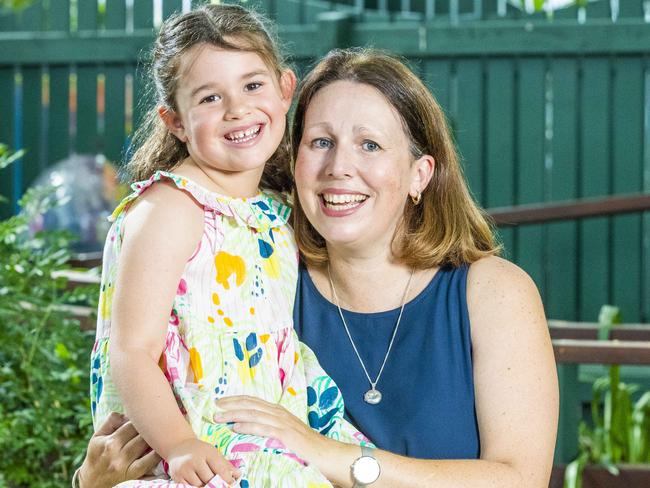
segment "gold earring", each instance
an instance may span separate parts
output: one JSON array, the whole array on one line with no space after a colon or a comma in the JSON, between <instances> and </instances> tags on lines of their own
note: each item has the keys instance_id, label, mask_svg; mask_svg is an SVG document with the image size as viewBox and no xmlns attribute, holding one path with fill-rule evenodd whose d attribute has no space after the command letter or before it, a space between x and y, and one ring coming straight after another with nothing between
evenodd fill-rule
<instances>
[{"instance_id":1,"label":"gold earring","mask_svg":"<svg viewBox=\"0 0 650 488\"><path fill-rule=\"evenodd\" d=\"M422 196L421 192L418 191L416 196L411 196L411 201L412 199L413 204L417 206L420 203Z\"/></svg>"}]
</instances>

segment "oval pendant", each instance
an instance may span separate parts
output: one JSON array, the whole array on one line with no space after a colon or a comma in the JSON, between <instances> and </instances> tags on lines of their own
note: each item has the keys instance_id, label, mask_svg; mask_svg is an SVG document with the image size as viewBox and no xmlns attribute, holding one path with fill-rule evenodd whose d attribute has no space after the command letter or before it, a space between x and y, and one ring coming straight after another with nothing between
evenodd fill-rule
<instances>
[{"instance_id":1,"label":"oval pendant","mask_svg":"<svg viewBox=\"0 0 650 488\"><path fill-rule=\"evenodd\" d=\"M374 405L379 404L382 398L382 394L377 389L373 388L369 390L364 394L364 401L369 404Z\"/></svg>"}]
</instances>

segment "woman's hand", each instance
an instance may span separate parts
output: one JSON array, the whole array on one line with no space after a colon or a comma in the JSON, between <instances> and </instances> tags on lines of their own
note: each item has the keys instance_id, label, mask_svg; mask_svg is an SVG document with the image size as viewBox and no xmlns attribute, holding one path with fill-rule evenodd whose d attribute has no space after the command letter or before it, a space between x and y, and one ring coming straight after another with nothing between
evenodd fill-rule
<instances>
[{"instance_id":1,"label":"woman's hand","mask_svg":"<svg viewBox=\"0 0 650 488\"><path fill-rule=\"evenodd\" d=\"M161 459L147 444L137 431L131 422L125 416L112 412L91 438L88 445L86 456L79 472L79 484L81 488L110 488L119 483L131 479L137 479L149 473Z\"/></svg>"},{"instance_id":2,"label":"woman's hand","mask_svg":"<svg viewBox=\"0 0 650 488\"><path fill-rule=\"evenodd\" d=\"M258 398L247 396L233 396L219 399L216 406L224 412L216 415L214 421L222 423L233 422L233 431L243 434L248 434L278 439L287 448L309 462L314 463L325 450L328 439L319 434L280 405L270 403Z\"/></svg>"}]
</instances>

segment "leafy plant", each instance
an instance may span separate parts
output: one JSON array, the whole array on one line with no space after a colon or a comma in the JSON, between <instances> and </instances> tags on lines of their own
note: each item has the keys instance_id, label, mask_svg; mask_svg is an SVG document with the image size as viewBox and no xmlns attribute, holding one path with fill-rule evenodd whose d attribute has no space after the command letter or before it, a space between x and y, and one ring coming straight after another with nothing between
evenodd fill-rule
<instances>
[{"instance_id":1,"label":"leafy plant","mask_svg":"<svg viewBox=\"0 0 650 488\"><path fill-rule=\"evenodd\" d=\"M30 190L21 201L21 213L0 222L0 399L0 487L22 488L27 487L57 488L68 485L74 468L79 464L91 432L88 392L88 361L93 339L89 332L83 332L66 307L81 303L93 306L98 291L91 288L68 290L67 279L60 277L59 272L68 268L70 235L62 232L44 232L28 239L27 228L31 218L51 205L50 192L42 189ZM3 145L0 149L0 167L15 157Z\"/></svg>"},{"instance_id":2,"label":"leafy plant","mask_svg":"<svg viewBox=\"0 0 650 488\"><path fill-rule=\"evenodd\" d=\"M609 375L596 380L593 385L593 394L591 402L591 416L593 425L590 427L582 421L579 427L579 452L577 458L568 465L565 472L564 488L581 488L584 468L589 464L603 465L612 475L619 475L618 463L650 463L650 391L644 393L634 402L633 395L638 392L640 386L620 381L620 365L612 365L609 369ZM621 322L619 308L606 305L601 308L599 316L600 339L608 339L610 329Z\"/></svg>"}]
</instances>

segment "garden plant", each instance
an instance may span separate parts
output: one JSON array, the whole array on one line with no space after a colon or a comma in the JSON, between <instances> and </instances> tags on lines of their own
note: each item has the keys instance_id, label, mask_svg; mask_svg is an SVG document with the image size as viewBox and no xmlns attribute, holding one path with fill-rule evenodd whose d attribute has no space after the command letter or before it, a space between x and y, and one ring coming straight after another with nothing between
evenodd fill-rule
<instances>
[{"instance_id":1,"label":"garden plant","mask_svg":"<svg viewBox=\"0 0 650 488\"><path fill-rule=\"evenodd\" d=\"M74 469L81 462L88 439L92 433L88 389L88 362L93 340L92 333L82 331L77 320L73 319L68 308L70 304L82 304L94 307L97 290L91 287L69 290L67 279L60 276L61 271L69 269L71 235L56 230L29 236L28 221L51 205L50 192L46 189L32 189L20 201L21 213L0 222L0 399L0 487L17 488L29 487L50 488L68 486ZM18 156L9 152L6 146L0 144L0 171Z\"/></svg>"}]
</instances>

